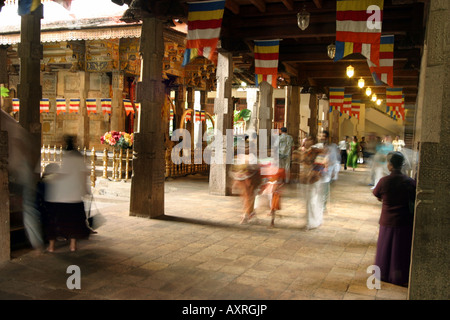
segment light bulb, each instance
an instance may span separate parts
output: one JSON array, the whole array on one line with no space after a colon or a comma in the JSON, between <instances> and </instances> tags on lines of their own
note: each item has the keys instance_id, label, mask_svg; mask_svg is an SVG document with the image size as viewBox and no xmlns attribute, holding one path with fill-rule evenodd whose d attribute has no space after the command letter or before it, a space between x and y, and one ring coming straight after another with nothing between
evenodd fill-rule
<instances>
[{"instance_id":1,"label":"light bulb","mask_svg":"<svg viewBox=\"0 0 450 320\"><path fill-rule=\"evenodd\" d=\"M347 67L346 72L347 75L350 79L354 74L354 69L351 65Z\"/></svg>"},{"instance_id":2,"label":"light bulb","mask_svg":"<svg viewBox=\"0 0 450 320\"><path fill-rule=\"evenodd\" d=\"M363 88L365 84L365 82L363 78L361 77L358 81L358 86L361 88Z\"/></svg>"},{"instance_id":3,"label":"light bulb","mask_svg":"<svg viewBox=\"0 0 450 320\"><path fill-rule=\"evenodd\" d=\"M377 97L375 93L372 95L372 96L371 100L375 102L376 100L377 102Z\"/></svg>"},{"instance_id":4,"label":"light bulb","mask_svg":"<svg viewBox=\"0 0 450 320\"><path fill-rule=\"evenodd\" d=\"M365 93L368 97L369 96L372 94L372 91L370 87L367 87Z\"/></svg>"},{"instance_id":5,"label":"light bulb","mask_svg":"<svg viewBox=\"0 0 450 320\"><path fill-rule=\"evenodd\" d=\"M377 105L381 105L382 101L381 99L377 99L376 103Z\"/></svg>"}]
</instances>

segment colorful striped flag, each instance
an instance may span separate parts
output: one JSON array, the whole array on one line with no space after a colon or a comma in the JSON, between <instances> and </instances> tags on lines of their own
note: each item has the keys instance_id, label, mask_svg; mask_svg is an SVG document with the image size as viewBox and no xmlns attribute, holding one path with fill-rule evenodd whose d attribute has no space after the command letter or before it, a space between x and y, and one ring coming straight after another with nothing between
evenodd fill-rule
<instances>
[{"instance_id":1,"label":"colorful striped flag","mask_svg":"<svg viewBox=\"0 0 450 320\"><path fill-rule=\"evenodd\" d=\"M352 94L345 94L344 97L344 101L342 113L350 116L352 104Z\"/></svg>"},{"instance_id":2,"label":"colorful striped flag","mask_svg":"<svg viewBox=\"0 0 450 320\"><path fill-rule=\"evenodd\" d=\"M353 116L359 119L360 112L360 108L361 100L352 100L350 116Z\"/></svg>"},{"instance_id":3,"label":"colorful striped flag","mask_svg":"<svg viewBox=\"0 0 450 320\"><path fill-rule=\"evenodd\" d=\"M192 121L192 111L188 111L185 116L185 121Z\"/></svg>"},{"instance_id":4,"label":"colorful striped flag","mask_svg":"<svg viewBox=\"0 0 450 320\"><path fill-rule=\"evenodd\" d=\"M255 81L257 86L265 80L275 88L277 88L278 61L279 59L279 40L255 40L254 52L255 58Z\"/></svg>"},{"instance_id":5,"label":"colorful striped flag","mask_svg":"<svg viewBox=\"0 0 450 320\"><path fill-rule=\"evenodd\" d=\"M404 101L402 90L402 88L386 88L386 112L392 117L401 118L401 113L400 109L403 107Z\"/></svg>"},{"instance_id":6,"label":"colorful striped flag","mask_svg":"<svg viewBox=\"0 0 450 320\"><path fill-rule=\"evenodd\" d=\"M382 24L382 20L384 4L384 0L337 0L336 17L336 52L334 60L337 61L350 54L355 53L360 53L377 66L379 63L379 52Z\"/></svg>"},{"instance_id":7,"label":"colorful striped flag","mask_svg":"<svg viewBox=\"0 0 450 320\"><path fill-rule=\"evenodd\" d=\"M207 111L203 110L201 112L201 120L202 122L206 121L206 112Z\"/></svg>"},{"instance_id":8,"label":"colorful striped flag","mask_svg":"<svg viewBox=\"0 0 450 320\"><path fill-rule=\"evenodd\" d=\"M128 99L124 99L123 101L123 105L127 116L131 113L135 114L134 113L134 109L132 104L130 100Z\"/></svg>"},{"instance_id":9,"label":"colorful striped flag","mask_svg":"<svg viewBox=\"0 0 450 320\"><path fill-rule=\"evenodd\" d=\"M188 3L188 28L186 49L182 66L184 66L197 56L202 56L215 63L217 62L217 53L216 49L220 34L225 4L225 0L221 0L219 1L209 1L192 3Z\"/></svg>"},{"instance_id":10,"label":"colorful striped flag","mask_svg":"<svg viewBox=\"0 0 450 320\"><path fill-rule=\"evenodd\" d=\"M200 116L200 111L195 111L195 119L196 123L198 120L199 122L201 117Z\"/></svg>"},{"instance_id":11,"label":"colorful striped flag","mask_svg":"<svg viewBox=\"0 0 450 320\"><path fill-rule=\"evenodd\" d=\"M66 112L66 99L61 98L57 98L56 101L56 112L58 116L61 112L64 113Z\"/></svg>"},{"instance_id":12,"label":"colorful striped flag","mask_svg":"<svg viewBox=\"0 0 450 320\"><path fill-rule=\"evenodd\" d=\"M18 13L20 16L28 14L35 11L39 6L41 3L41 1L39 0L19 0L18 3Z\"/></svg>"},{"instance_id":13,"label":"colorful striped flag","mask_svg":"<svg viewBox=\"0 0 450 320\"><path fill-rule=\"evenodd\" d=\"M103 98L105 99L101 99L101 106L103 114L108 113L106 114L111 114L111 109L112 103L110 98Z\"/></svg>"},{"instance_id":14,"label":"colorful striped flag","mask_svg":"<svg viewBox=\"0 0 450 320\"><path fill-rule=\"evenodd\" d=\"M87 114L93 113L96 114L97 112L97 108L96 99L86 99L86 104Z\"/></svg>"},{"instance_id":15,"label":"colorful striped flag","mask_svg":"<svg viewBox=\"0 0 450 320\"><path fill-rule=\"evenodd\" d=\"M45 113L43 112L48 113L49 111L50 103L48 98L45 98L40 100L40 113Z\"/></svg>"},{"instance_id":16,"label":"colorful striped flag","mask_svg":"<svg viewBox=\"0 0 450 320\"><path fill-rule=\"evenodd\" d=\"M81 99L70 99L69 104L69 113L77 113L79 112L80 100Z\"/></svg>"},{"instance_id":17,"label":"colorful striped flag","mask_svg":"<svg viewBox=\"0 0 450 320\"><path fill-rule=\"evenodd\" d=\"M20 106L20 102L18 98L13 98L12 105L14 114L15 112L19 112Z\"/></svg>"},{"instance_id":18,"label":"colorful striped flag","mask_svg":"<svg viewBox=\"0 0 450 320\"><path fill-rule=\"evenodd\" d=\"M387 84L391 87L393 87L393 78L394 44L394 35L389 35L385 36L382 36L380 42L380 54L379 65L375 65L370 61L368 59L368 64L374 81L376 85L380 85Z\"/></svg>"},{"instance_id":19,"label":"colorful striped flag","mask_svg":"<svg viewBox=\"0 0 450 320\"><path fill-rule=\"evenodd\" d=\"M136 112L139 112L140 106L141 108L141 103L140 102L136 102L134 103L136 110Z\"/></svg>"},{"instance_id":20,"label":"colorful striped flag","mask_svg":"<svg viewBox=\"0 0 450 320\"><path fill-rule=\"evenodd\" d=\"M335 88L331 87L329 90L329 98L330 112L333 110L337 110L342 113L343 106L344 102L344 94L345 88L343 87Z\"/></svg>"},{"instance_id":21,"label":"colorful striped flag","mask_svg":"<svg viewBox=\"0 0 450 320\"><path fill-rule=\"evenodd\" d=\"M173 109L170 109L169 117L169 121L172 121L174 118L174 113Z\"/></svg>"}]
</instances>

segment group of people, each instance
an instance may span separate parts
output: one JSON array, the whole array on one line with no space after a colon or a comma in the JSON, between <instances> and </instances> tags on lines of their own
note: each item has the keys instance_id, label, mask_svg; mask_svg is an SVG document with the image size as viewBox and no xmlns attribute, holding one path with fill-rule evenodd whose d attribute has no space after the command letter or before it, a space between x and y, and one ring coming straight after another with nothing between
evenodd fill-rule
<instances>
[{"instance_id":1,"label":"group of people","mask_svg":"<svg viewBox=\"0 0 450 320\"><path fill-rule=\"evenodd\" d=\"M381 141L377 140L370 136L367 142L363 138L359 143L355 136L349 143L347 136L338 145L330 143L328 130L319 133L318 140L310 136L306 137L299 148L295 150L292 137L287 134L286 128L282 128L280 134L279 163L269 163L270 170L263 174L262 168L267 165L245 164L234 166L234 176L237 186L241 188L244 201L244 213L241 223L247 222L255 216L255 197L266 194L269 198L270 214L272 218L270 226L274 225L275 212L280 209L281 192L283 185L291 180L299 183L306 200L307 222L305 228L309 230L321 226L329 195L331 182L337 179L341 164L344 164L344 171L348 167L356 168L359 156L363 158L371 167L371 176L373 180L373 195L382 202L382 207L379 222L380 226L375 263L381 270L381 280L403 286L407 285L409 274L409 268L412 238L415 194L415 181L401 172L406 160L401 151L405 144L397 136L393 143L388 135ZM291 174L291 161L293 167L298 165L298 169Z\"/></svg>"}]
</instances>

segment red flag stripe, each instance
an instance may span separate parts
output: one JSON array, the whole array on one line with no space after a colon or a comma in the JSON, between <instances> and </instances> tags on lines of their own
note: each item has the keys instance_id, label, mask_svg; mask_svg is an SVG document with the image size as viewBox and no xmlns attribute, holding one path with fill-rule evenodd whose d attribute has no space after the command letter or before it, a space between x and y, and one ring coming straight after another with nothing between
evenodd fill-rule
<instances>
[{"instance_id":1,"label":"red flag stripe","mask_svg":"<svg viewBox=\"0 0 450 320\"><path fill-rule=\"evenodd\" d=\"M201 20L189 21L188 26L188 30L203 29L212 29L221 28L222 20L223 19L217 19L213 20Z\"/></svg>"},{"instance_id":2,"label":"red flag stripe","mask_svg":"<svg viewBox=\"0 0 450 320\"><path fill-rule=\"evenodd\" d=\"M375 33L355 32L341 31L336 33L336 41L346 42L363 43L372 43L370 44L378 43L380 42L381 34L379 33Z\"/></svg>"},{"instance_id":3,"label":"red flag stripe","mask_svg":"<svg viewBox=\"0 0 450 320\"><path fill-rule=\"evenodd\" d=\"M374 14L372 13L368 13L365 11L338 11L337 10L336 15L337 20L341 20L362 21L367 21L369 17L370 17ZM373 21L382 21L383 17L383 12L381 9L380 14L380 19L376 19Z\"/></svg>"},{"instance_id":4,"label":"red flag stripe","mask_svg":"<svg viewBox=\"0 0 450 320\"><path fill-rule=\"evenodd\" d=\"M255 60L278 60L279 58L279 53L256 53L254 54Z\"/></svg>"}]
</instances>

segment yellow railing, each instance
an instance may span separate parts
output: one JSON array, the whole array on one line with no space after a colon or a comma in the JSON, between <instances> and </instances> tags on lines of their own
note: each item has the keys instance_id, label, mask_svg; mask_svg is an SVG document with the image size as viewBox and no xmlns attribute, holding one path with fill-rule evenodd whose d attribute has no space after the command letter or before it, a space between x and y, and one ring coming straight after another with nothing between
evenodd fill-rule
<instances>
[{"instance_id":1,"label":"yellow railing","mask_svg":"<svg viewBox=\"0 0 450 320\"><path fill-rule=\"evenodd\" d=\"M102 151L98 151L93 148L89 151L86 147L82 149L78 148L78 150L83 156L87 167L90 171L90 178L92 187L95 187L96 181L98 177L105 179L109 179L113 181L129 180L131 178L133 158L131 149L116 151L117 150L109 151L106 148ZM191 164L174 164L171 159L171 149L167 149L165 160L165 177L178 177L198 173L207 173L208 167L207 163L197 164L194 163L194 152L191 153ZM57 147L48 145L41 148L41 172L49 163L56 163L60 164L62 161L63 150L62 146Z\"/></svg>"}]
</instances>

